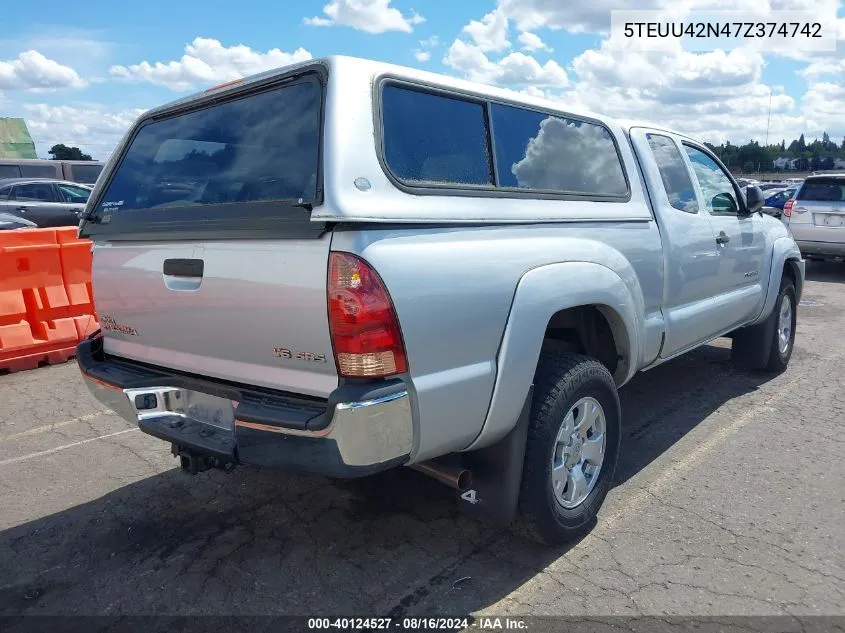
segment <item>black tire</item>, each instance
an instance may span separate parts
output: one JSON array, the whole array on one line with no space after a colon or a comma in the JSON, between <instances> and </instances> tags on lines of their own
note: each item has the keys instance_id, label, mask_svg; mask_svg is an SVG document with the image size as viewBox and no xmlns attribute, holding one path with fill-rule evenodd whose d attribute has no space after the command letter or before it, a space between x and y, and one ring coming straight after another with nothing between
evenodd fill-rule
<instances>
[{"instance_id":1,"label":"black tire","mask_svg":"<svg viewBox=\"0 0 845 633\"><path fill-rule=\"evenodd\" d=\"M797 322L797 304L795 286L789 277L784 276L781 281L778 295L773 310L764 322L758 325L737 330L734 334L732 348L732 359L737 366L747 369L776 373L784 371L787 367L793 351L795 333ZM786 350L782 352L779 343L779 318L786 296L789 300L791 307L792 325Z\"/></svg>"},{"instance_id":2,"label":"black tire","mask_svg":"<svg viewBox=\"0 0 845 633\"><path fill-rule=\"evenodd\" d=\"M590 530L595 523L597 514L611 486L618 458L621 433L621 411L615 383L607 368L593 358L573 353L545 352L541 355L536 374L518 507L518 517L513 529L519 534L547 545L558 545L578 538ZM592 490L582 503L573 508L565 508L556 500L552 486L552 454L559 430L567 413L583 397L592 397L601 405L605 418L605 450L602 465Z\"/></svg>"}]
</instances>

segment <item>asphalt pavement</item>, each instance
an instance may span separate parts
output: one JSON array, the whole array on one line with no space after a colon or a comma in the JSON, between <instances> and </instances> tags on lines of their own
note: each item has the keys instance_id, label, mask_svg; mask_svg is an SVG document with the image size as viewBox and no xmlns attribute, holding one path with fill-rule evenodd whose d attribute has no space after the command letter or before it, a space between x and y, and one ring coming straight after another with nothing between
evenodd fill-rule
<instances>
[{"instance_id":1,"label":"asphalt pavement","mask_svg":"<svg viewBox=\"0 0 845 633\"><path fill-rule=\"evenodd\" d=\"M845 405L845 264L810 264L791 365L782 376L759 376L734 369L729 360L729 342L720 341L640 375L621 391L625 430L616 481L594 530L579 542L559 549L543 548L470 520L457 512L451 490L407 468L363 480L340 482L240 467L230 474L212 471L192 477L180 472L167 444L147 436L102 408L85 390L74 363L0 376L0 614L167 614L428 615L442 613L484 615L845 615L845 447L842 422Z\"/></svg>"}]
</instances>

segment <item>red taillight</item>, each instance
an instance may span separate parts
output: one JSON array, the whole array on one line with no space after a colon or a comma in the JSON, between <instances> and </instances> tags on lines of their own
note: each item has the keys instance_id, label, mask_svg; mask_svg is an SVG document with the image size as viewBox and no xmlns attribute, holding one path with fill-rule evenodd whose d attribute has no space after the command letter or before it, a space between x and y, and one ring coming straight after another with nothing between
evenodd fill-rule
<instances>
[{"instance_id":1,"label":"red taillight","mask_svg":"<svg viewBox=\"0 0 845 633\"><path fill-rule=\"evenodd\" d=\"M329 324L336 362L339 374L345 377L383 377L405 372L408 367L399 323L388 292L379 276L366 262L348 253L332 252L329 263L328 296Z\"/></svg>"},{"instance_id":2,"label":"red taillight","mask_svg":"<svg viewBox=\"0 0 845 633\"><path fill-rule=\"evenodd\" d=\"M787 217L791 217L792 213L792 209L795 202L794 198L786 201L783 208L783 214Z\"/></svg>"}]
</instances>

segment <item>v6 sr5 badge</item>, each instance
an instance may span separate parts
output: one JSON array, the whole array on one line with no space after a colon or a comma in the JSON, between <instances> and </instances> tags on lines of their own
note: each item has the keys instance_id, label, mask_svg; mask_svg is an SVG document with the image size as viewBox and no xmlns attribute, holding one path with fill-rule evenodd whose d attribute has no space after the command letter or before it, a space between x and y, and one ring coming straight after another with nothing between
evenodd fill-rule
<instances>
[{"instance_id":1,"label":"v6 sr5 badge","mask_svg":"<svg viewBox=\"0 0 845 633\"><path fill-rule=\"evenodd\" d=\"M323 363L327 362L327 358L325 354L318 354L307 352L296 351L286 348L275 348L273 349L275 356L280 358Z\"/></svg>"}]
</instances>

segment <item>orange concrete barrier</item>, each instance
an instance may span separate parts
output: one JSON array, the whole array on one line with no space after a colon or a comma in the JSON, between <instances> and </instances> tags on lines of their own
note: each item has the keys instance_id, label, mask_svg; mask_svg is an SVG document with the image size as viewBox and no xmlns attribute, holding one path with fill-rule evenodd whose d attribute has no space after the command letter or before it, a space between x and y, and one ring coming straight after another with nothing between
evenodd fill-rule
<instances>
[{"instance_id":1,"label":"orange concrete barrier","mask_svg":"<svg viewBox=\"0 0 845 633\"><path fill-rule=\"evenodd\" d=\"M76 238L77 227L67 227L56 230L57 240L61 246L60 253L63 280L72 312L77 315L73 317L80 340L84 339L99 328L94 308L91 275L92 260L91 251L91 241Z\"/></svg>"},{"instance_id":2,"label":"orange concrete barrier","mask_svg":"<svg viewBox=\"0 0 845 633\"><path fill-rule=\"evenodd\" d=\"M90 241L77 239L75 226L57 229L28 229L0 231L0 370L13 371L34 368L42 364L65 362L74 355L77 342L98 327L93 307L91 288L91 264Z\"/></svg>"}]
</instances>

